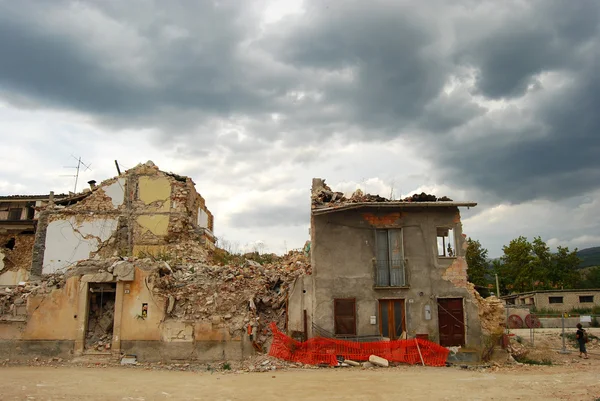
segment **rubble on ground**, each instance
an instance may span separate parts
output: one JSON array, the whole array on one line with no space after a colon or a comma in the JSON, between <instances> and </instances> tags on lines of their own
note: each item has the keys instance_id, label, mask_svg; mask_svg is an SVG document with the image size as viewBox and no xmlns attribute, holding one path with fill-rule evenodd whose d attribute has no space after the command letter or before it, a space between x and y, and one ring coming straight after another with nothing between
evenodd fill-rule
<instances>
[{"instance_id":1,"label":"rubble on ground","mask_svg":"<svg viewBox=\"0 0 600 401\"><path fill-rule=\"evenodd\" d=\"M290 284L299 276L311 273L310 262L306 255L299 251L292 251L281 257L271 256L271 261L262 264L254 260L239 258L224 265L217 265L206 262L189 263L171 266L172 274L164 274L156 280L153 291L159 295L167 296L168 300L167 312L169 316L177 319L204 320L208 322L227 325L232 336L248 331L253 334L253 339L260 350L270 337L267 324L274 321L280 328L284 328L287 295Z\"/></svg>"},{"instance_id":2,"label":"rubble on ground","mask_svg":"<svg viewBox=\"0 0 600 401\"><path fill-rule=\"evenodd\" d=\"M476 303L477 303L479 316L482 330L483 333L489 335L499 335L503 333L505 326L506 315L504 306L501 300L494 296L484 298L476 291L475 286L471 283L467 281L467 289L471 292Z\"/></svg>"}]
</instances>

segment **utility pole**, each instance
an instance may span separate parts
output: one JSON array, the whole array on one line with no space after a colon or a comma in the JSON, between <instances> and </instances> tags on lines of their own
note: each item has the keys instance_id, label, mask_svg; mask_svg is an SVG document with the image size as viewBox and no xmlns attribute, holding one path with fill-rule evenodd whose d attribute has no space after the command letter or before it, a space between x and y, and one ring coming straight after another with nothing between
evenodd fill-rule
<instances>
[{"instance_id":1,"label":"utility pole","mask_svg":"<svg viewBox=\"0 0 600 401\"><path fill-rule=\"evenodd\" d=\"M75 166L67 166L64 168L72 168L76 169L76 174L74 175L62 175L64 176L68 176L75 177L74 193L77 193L77 187L80 170L82 166L86 168L85 169L84 171L91 170L90 166L92 165L90 164L88 165L82 162L81 157L76 157L72 155L70 156L77 160L77 165Z\"/></svg>"},{"instance_id":2,"label":"utility pole","mask_svg":"<svg viewBox=\"0 0 600 401\"><path fill-rule=\"evenodd\" d=\"M497 297L500 298L500 294L499 283L498 274L495 274L496 285L497 293Z\"/></svg>"}]
</instances>

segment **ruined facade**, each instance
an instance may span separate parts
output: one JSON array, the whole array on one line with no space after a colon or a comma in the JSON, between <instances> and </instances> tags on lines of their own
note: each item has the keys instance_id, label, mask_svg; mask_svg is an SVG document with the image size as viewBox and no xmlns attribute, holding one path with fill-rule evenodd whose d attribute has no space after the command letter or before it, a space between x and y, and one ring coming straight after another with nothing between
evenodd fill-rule
<instances>
[{"instance_id":1,"label":"ruined facade","mask_svg":"<svg viewBox=\"0 0 600 401\"><path fill-rule=\"evenodd\" d=\"M311 253L312 275L298 279L290 297L290 331L308 336L327 335L339 337L427 338L444 346L460 346L476 349L482 346L482 324L480 316L486 313L479 305L484 302L467 280L466 241L462 231L459 208L477 206L472 202L455 202L447 198L438 198L423 194L400 201L390 201L379 196L365 195L358 191L348 200L340 193L334 192L320 179L313 179L311 222Z\"/></svg>"},{"instance_id":2,"label":"ruined facade","mask_svg":"<svg viewBox=\"0 0 600 401\"><path fill-rule=\"evenodd\" d=\"M84 354L119 355L123 353L134 353L142 360L161 360L190 359L198 351L198 359L217 359L227 354L238 358L244 353L241 338L224 345L216 340L231 339L228 331L216 325L209 334L203 333L198 322L169 318L169 295L154 285L162 276L172 274L173 270L165 260L182 263L190 259L201 260L214 245L213 218L190 178L160 171L151 161L104 182L81 193L52 200L40 210L35 237L30 233L29 259L21 263L28 268L29 281L0 288L0 354L10 358L29 358L36 355L69 357ZM214 335L215 331L227 331L227 337Z\"/></svg>"},{"instance_id":3,"label":"ruined facade","mask_svg":"<svg viewBox=\"0 0 600 401\"><path fill-rule=\"evenodd\" d=\"M208 247L214 247L213 216L206 207L204 199L196 192L194 184L190 178L160 171L151 161L137 166L121 175L105 181L83 193L57 201L40 213L34 249L31 273L35 276L63 271L83 260L116 256L130 256L157 255L169 252L169 248L183 239L197 238Z\"/></svg>"},{"instance_id":4,"label":"ruined facade","mask_svg":"<svg viewBox=\"0 0 600 401\"><path fill-rule=\"evenodd\" d=\"M0 286L7 285L15 285L29 279L35 233L40 210L46 207L52 198L61 199L67 195L13 195L11 196L0 196Z\"/></svg>"}]
</instances>

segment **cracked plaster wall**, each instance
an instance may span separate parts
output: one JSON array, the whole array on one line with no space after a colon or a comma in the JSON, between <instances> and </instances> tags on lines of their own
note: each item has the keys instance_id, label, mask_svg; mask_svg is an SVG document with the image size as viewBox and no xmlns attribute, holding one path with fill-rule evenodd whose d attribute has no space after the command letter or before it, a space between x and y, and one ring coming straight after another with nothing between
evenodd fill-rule
<instances>
[{"instance_id":1,"label":"cracked plaster wall","mask_svg":"<svg viewBox=\"0 0 600 401\"><path fill-rule=\"evenodd\" d=\"M118 218L104 217L93 218L93 217L83 220L73 216L65 219L58 219L50 222L47 228L44 257L42 271L43 274L48 274L65 269L73 265L79 261L89 259L91 255L99 249L101 244L110 239L117 230L118 222Z\"/></svg>"}]
</instances>

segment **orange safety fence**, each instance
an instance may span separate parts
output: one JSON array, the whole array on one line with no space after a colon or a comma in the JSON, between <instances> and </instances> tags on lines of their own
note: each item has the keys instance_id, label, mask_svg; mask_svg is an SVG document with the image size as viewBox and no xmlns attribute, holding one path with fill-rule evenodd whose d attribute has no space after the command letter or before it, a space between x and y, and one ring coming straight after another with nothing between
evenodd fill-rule
<instances>
[{"instance_id":1,"label":"orange safety fence","mask_svg":"<svg viewBox=\"0 0 600 401\"><path fill-rule=\"evenodd\" d=\"M273 333L273 341L269 352L270 356L289 361L313 365L325 364L332 366L338 365L338 357L355 361L368 361L370 355L375 355L386 359L391 362L414 364L424 364L430 366L445 366L449 350L435 343L421 339L366 342L356 342L318 337L302 342L293 339L280 332L275 323L271 323L270 327Z\"/></svg>"}]
</instances>

